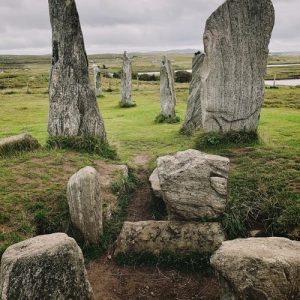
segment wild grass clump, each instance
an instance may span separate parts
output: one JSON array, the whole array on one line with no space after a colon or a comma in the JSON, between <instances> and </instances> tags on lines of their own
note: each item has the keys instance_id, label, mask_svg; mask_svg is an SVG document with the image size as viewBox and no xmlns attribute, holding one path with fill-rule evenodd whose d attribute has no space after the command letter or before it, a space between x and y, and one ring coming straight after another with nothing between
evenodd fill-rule
<instances>
[{"instance_id":1,"label":"wild grass clump","mask_svg":"<svg viewBox=\"0 0 300 300\"><path fill-rule=\"evenodd\" d=\"M124 103L120 101L119 103L119 107L122 108L129 108L136 107L136 103Z\"/></svg>"},{"instance_id":2,"label":"wild grass clump","mask_svg":"<svg viewBox=\"0 0 300 300\"><path fill-rule=\"evenodd\" d=\"M14 136L0 140L0 158L1 158L13 155L17 153L19 153L36 150L36 149L40 148L40 145L36 139L32 138L32 136L25 134L26 135Z\"/></svg>"},{"instance_id":3,"label":"wild grass clump","mask_svg":"<svg viewBox=\"0 0 300 300\"><path fill-rule=\"evenodd\" d=\"M254 145L259 143L259 137L257 132L236 132L232 131L224 134L220 133L207 133L201 136L196 142L195 148L199 150L205 149L208 148L217 148L227 146L234 146L236 145L241 146L250 145Z\"/></svg>"},{"instance_id":4,"label":"wild grass clump","mask_svg":"<svg viewBox=\"0 0 300 300\"><path fill-rule=\"evenodd\" d=\"M54 137L49 137L47 141L47 147L57 149L68 149L80 152L86 152L99 155L105 158L115 160L117 159L117 153L115 149L111 147L108 143L103 143L98 137L85 136L80 136L66 137L62 136Z\"/></svg>"},{"instance_id":5,"label":"wild grass clump","mask_svg":"<svg viewBox=\"0 0 300 300\"><path fill-rule=\"evenodd\" d=\"M86 258L88 260L94 259L104 254L112 245L117 238L120 232L124 222L126 215L129 199L130 194L136 189L138 182L137 178L133 171L129 170L129 177L122 177L117 180L111 185L111 189L118 198L118 206L113 215L110 221L104 223L103 230L103 234L98 245L93 247L83 247L83 251Z\"/></svg>"},{"instance_id":6,"label":"wild grass clump","mask_svg":"<svg viewBox=\"0 0 300 300\"><path fill-rule=\"evenodd\" d=\"M210 261L211 253L207 253L191 252L182 254L178 253L167 252L163 252L158 255L153 254L148 252L142 253L121 253L116 256L115 260L119 265L142 266L170 267L171 267L184 272L201 274L202 275L207 275L212 274L212 269L210 265Z\"/></svg>"},{"instance_id":7,"label":"wild grass clump","mask_svg":"<svg viewBox=\"0 0 300 300\"><path fill-rule=\"evenodd\" d=\"M288 157L286 153L273 153L267 150L258 149L244 154L238 158L233 159L232 163L236 166L231 172L229 184L229 198L223 224L225 228L228 238L232 239L240 237L247 237L250 230L257 229L262 230L266 236L291 236L291 232L300 227L300 201L299 192L293 188L290 183L292 181L299 182L299 162L293 161L293 156Z\"/></svg>"},{"instance_id":8,"label":"wild grass clump","mask_svg":"<svg viewBox=\"0 0 300 300\"><path fill-rule=\"evenodd\" d=\"M180 117L176 116L175 117L167 116L169 117L162 115L164 114L159 114L155 119L155 123L159 123L159 124L163 123L172 124L179 123L180 121Z\"/></svg>"}]
</instances>

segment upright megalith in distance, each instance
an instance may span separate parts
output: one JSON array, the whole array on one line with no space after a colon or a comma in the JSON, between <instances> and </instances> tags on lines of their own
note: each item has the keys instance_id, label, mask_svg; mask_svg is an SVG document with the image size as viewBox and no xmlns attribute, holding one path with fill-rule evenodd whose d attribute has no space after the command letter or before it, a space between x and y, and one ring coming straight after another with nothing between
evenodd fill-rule
<instances>
[{"instance_id":1,"label":"upright megalith in distance","mask_svg":"<svg viewBox=\"0 0 300 300\"><path fill-rule=\"evenodd\" d=\"M83 255L81 250L73 238L68 237L65 233L57 233L48 235L38 236L10 246L3 254L1 262L0 287L0 299L6 300L25 299L40 300L75 299L90 300L94 299L93 293L86 272Z\"/></svg>"},{"instance_id":2,"label":"upright megalith in distance","mask_svg":"<svg viewBox=\"0 0 300 300\"><path fill-rule=\"evenodd\" d=\"M101 75L101 71L98 65L97 64L93 64L94 79L95 91L96 97L98 97L102 95L102 90Z\"/></svg>"},{"instance_id":3,"label":"upright megalith in distance","mask_svg":"<svg viewBox=\"0 0 300 300\"><path fill-rule=\"evenodd\" d=\"M50 106L48 128L49 135L54 137L59 136L70 137L82 135L99 138L101 141L106 142L106 131L97 105L95 93L90 84L88 69L88 61L85 49L83 37L76 5L74 0L48 0L49 6L50 18L52 29L52 66L50 78L49 90Z\"/></svg>"},{"instance_id":4,"label":"upright megalith in distance","mask_svg":"<svg viewBox=\"0 0 300 300\"><path fill-rule=\"evenodd\" d=\"M121 99L120 106L123 107L131 107L136 105L132 102L132 64L130 59L126 51L125 51L123 55L123 65L122 69L121 86Z\"/></svg>"},{"instance_id":5,"label":"upright megalith in distance","mask_svg":"<svg viewBox=\"0 0 300 300\"><path fill-rule=\"evenodd\" d=\"M201 103L200 90L201 72L200 74L202 64L204 59L204 54L200 52L195 53L192 64L192 80L190 84L188 102L187 107L187 111L184 124L182 128L182 133L188 134L197 129L202 127L202 120Z\"/></svg>"},{"instance_id":6,"label":"upright megalith in distance","mask_svg":"<svg viewBox=\"0 0 300 300\"><path fill-rule=\"evenodd\" d=\"M100 239L100 235L103 233L102 218L102 202L100 188L100 178L98 173L93 167L85 167L72 176L69 181L67 187L67 197L71 221L73 225L81 234L88 245L97 245Z\"/></svg>"},{"instance_id":7,"label":"upright megalith in distance","mask_svg":"<svg viewBox=\"0 0 300 300\"><path fill-rule=\"evenodd\" d=\"M228 0L223 4L207 19L204 37L204 46L205 56L200 68L200 99L198 109L188 123L193 124L198 124L198 120L202 118L202 127L205 132L220 132L225 133L230 131L247 132L256 131L264 98L264 76L266 71L268 54L268 48L274 24L274 10L271 0ZM189 105L188 112L192 110L193 100Z\"/></svg>"},{"instance_id":8,"label":"upright megalith in distance","mask_svg":"<svg viewBox=\"0 0 300 300\"><path fill-rule=\"evenodd\" d=\"M174 75L171 64L170 60L165 56L164 56L161 63L160 74L160 97L161 111L160 115L156 119L157 122L165 122L163 121L171 122L175 122L180 120L176 116L175 110L176 104L176 97L174 83Z\"/></svg>"}]
</instances>

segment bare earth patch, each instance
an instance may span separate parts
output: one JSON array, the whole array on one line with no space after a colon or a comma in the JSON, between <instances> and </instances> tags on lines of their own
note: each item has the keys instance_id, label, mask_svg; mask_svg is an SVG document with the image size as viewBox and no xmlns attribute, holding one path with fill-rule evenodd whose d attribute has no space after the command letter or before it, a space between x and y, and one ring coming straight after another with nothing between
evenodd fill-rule
<instances>
[{"instance_id":1,"label":"bare earth patch","mask_svg":"<svg viewBox=\"0 0 300 300\"><path fill-rule=\"evenodd\" d=\"M116 300L159 299L164 300L168 299L177 300L186 300L199 299L210 300L219 299L218 292L218 283L216 278L204 278L200 279L171 269L161 269L154 267L134 267L118 266L111 260L106 257L102 258L91 263L88 267L88 276L94 292L95 300Z\"/></svg>"}]
</instances>

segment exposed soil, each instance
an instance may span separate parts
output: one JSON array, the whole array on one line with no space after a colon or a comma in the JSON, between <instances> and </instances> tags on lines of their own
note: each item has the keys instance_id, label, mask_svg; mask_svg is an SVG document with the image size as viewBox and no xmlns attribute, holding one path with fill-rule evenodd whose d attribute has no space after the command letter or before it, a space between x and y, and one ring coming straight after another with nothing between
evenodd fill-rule
<instances>
[{"instance_id":1,"label":"exposed soil","mask_svg":"<svg viewBox=\"0 0 300 300\"><path fill-rule=\"evenodd\" d=\"M141 299L184 300L201 299L210 300L219 299L218 291L219 287L215 277L199 279L192 275L183 273L173 269L159 269L158 267L124 266L119 266L113 261L111 252L92 262L87 268L88 276L94 292L95 300L136 300ZM128 209L128 214L126 220L134 222L153 219L151 211L151 192L150 185L148 181L149 173L141 170L139 173L139 177L141 184L131 197Z\"/></svg>"},{"instance_id":2,"label":"exposed soil","mask_svg":"<svg viewBox=\"0 0 300 300\"><path fill-rule=\"evenodd\" d=\"M96 300L136 300L140 299L183 300L201 299L206 300L215 300L219 299L218 294L218 284L215 278L198 279L190 275L181 273L175 270L169 269L161 269L154 267L124 267L116 265L113 261L103 256L102 258L94 262L89 266L88 271L89 279L93 289Z\"/></svg>"},{"instance_id":3,"label":"exposed soil","mask_svg":"<svg viewBox=\"0 0 300 300\"><path fill-rule=\"evenodd\" d=\"M126 220L131 222L135 222L148 220L152 220L154 219L152 215L151 208L151 189L150 184L148 179L150 175L148 172L140 170L139 174L139 178L140 184L133 194L130 200L128 207Z\"/></svg>"}]
</instances>

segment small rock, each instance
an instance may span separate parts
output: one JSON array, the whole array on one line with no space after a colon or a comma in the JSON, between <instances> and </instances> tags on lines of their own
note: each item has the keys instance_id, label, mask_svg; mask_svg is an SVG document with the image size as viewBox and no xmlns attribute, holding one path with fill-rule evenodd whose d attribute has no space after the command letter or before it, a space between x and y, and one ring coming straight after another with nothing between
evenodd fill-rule
<instances>
[{"instance_id":1,"label":"small rock","mask_svg":"<svg viewBox=\"0 0 300 300\"><path fill-rule=\"evenodd\" d=\"M12 153L26 151L31 151L36 149L40 147L40 145L37 140L27 133L26 133L18 135L12 136L5 138L0 139L0 156Z\"/></svg>"},{"instance_id":2,"label":"small rock","mask_svg":"<svg viewBox=\"0 0 300 300\"><path fill-rule=\"evenodd\" d=\"M159 180L158 171L158 169L156 168L151 175L149 179L153 193L157 198L163 198L161 188Z\"/></svg>"}]
</instances>

